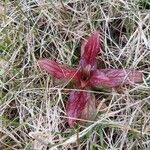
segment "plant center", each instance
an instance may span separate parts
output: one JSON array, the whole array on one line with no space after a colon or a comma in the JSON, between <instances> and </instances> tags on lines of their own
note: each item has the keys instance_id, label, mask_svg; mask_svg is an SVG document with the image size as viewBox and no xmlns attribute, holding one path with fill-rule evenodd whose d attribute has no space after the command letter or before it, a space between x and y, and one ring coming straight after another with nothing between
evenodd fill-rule
<instances>
[{"instance_id":1,"label":"plant center","mask_svg":"<svg viewBox=\"0 0 150 150\"><path fill-rule=\"evenodd\" d=\"M84 81L86 81L90 78L84 74L84 75L81 76L81 80Z\"/></svg>"}]
</instances>

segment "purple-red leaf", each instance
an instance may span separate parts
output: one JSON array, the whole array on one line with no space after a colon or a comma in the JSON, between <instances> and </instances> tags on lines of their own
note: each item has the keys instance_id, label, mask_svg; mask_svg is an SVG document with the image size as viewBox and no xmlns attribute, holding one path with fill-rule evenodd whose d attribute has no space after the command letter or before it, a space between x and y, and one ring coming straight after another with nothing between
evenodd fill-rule
<instances>
[{"instance_id":1,"label":"purple-red leaf","mask_svg":"<svg viewBox=\"0 0 150 150\"><path fill-rule=\"evenodd\" d=\"M76 121L75 117L76 118L79 118L82 112L85 107L86 104L88 100L90 95L89 94L89 93L82 91L72 91L70 94L67 105L66 110L67 110L68 122L69 126L72 127L73 127Z\"/></svg>"},{"instance_id":2,"label":"purple-red leaf","mask_svg":"<svg viewBox=\"0 0 150 150\"><path fill-rule=\"evenodd\" d=\"M94 32L87 40L86 42L85 40L81 46L81 53L80 66L82 67L86 67L84 66L90 65L91 67L91 69L96 69L96 58L100 50L100 45L99 36L99 32Z\"/></svg>"},{"instance_id":3,"label":"purple-red leaf","mask_svg":"<svg viewBox=\"0 0 150 150\"><path fill-rule=\"evenodd\" d=\"M142 72L136 70L130 69L100 69L93 72L93 74L90 80L90 84L94 86L99 86L114 87L126 84L132 84L140 82L142 82L142 78L143 76Z\"/></svg>"},{"instance_id":4,"label":"purple-red leaf","mask_svg":"<svg viewBox=\"0 0 150 150\"><path fill-rule=\"evenodd\" d=\"M86 104L81 114L80 119L89 120L94 120L96 116L97 111L96 110L96 102L95 95L93 93L89 93L90 95L89 99ZM84 124L87 122L83 121L85 122L81 121L80 122L80 123Z\"/></svg>"},{"instance_id":5,"label":"purple-red leaf","mask_svg":"<svg viewBox=\"0 0 150 150\"><path fill-rule=\"evenodd\" d=\"M48 72L49 74L54 76L55 78L60 79L72 79L70 78L77 80L79 79L79 74L77 70L75 69L64 66L54 61L46 59L40 59L38 62L41 68Z\"/></svg>"}]
</instances>

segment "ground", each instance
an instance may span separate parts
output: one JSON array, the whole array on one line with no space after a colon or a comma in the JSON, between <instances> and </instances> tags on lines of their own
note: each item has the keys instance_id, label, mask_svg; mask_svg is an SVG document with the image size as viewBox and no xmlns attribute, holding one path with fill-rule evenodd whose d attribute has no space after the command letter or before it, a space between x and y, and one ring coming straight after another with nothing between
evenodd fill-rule
<instances>
[{"instance_id":1,"label":"ground","mask_svg":"<svg viewBox=\"0 0 150 150\"><path fill-rule=\"evenodd\" d=\"M6 0L0 2L0 93L0 150L12 150L24 149L29 150L64 149L68 150L72 149L103 150L109 149L114 150L150 150L150 60L150 2L147 0L129 0L127 1L119 0L106 1L100 0L32 0ZM58 83L50 76L45 72L41 70L37 62L39 58L48 58L66 65L77 67L80 56L80 47L82 40L94 31L99 31L101 43L101 55L97 57L99 68L133 68L142 71L144 75L143 82L130 86L123 86L118 89L95 89L88 91L95 93L97 103L97 115L95 121L89 121L85 124L70 128L67 123L65 105L67 101L69 88L65 83Z\"/></svg>"}]
</instances>

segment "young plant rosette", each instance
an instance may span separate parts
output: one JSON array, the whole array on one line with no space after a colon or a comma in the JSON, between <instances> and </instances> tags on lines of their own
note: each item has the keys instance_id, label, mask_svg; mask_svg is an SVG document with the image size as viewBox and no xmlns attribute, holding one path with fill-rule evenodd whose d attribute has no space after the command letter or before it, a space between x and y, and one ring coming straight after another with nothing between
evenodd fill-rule
<instances>
[{"instance_id":1,"label":"young plant rosette","mask_svg":"<svg viewBox=\"0 0 150 150\"><path fill-rule=\"evenodd\" d=\"M87 91L92 87L105 87L112 88L127 84L132 84L143 81L142 80L142 76L143 76L142 72L132 69L97 69L97 62L96 58L100 52L100 45L99 32L94 32L89 38L82 43L81 48L81 56L78 68L71 68L60 64L54 61L44 58L39 60L38 62L41 68L45 70L51 75L60 80L68 81L73 80L74 85L75 89L80 89L78 90L71 91L68 100L66 108L67 117L68 119L68 123L70 127L73 127L77 119L81 119L83 118L90 119L94 113L95 109L95 99L94 95Z\"/></svg>"}]
</instances>

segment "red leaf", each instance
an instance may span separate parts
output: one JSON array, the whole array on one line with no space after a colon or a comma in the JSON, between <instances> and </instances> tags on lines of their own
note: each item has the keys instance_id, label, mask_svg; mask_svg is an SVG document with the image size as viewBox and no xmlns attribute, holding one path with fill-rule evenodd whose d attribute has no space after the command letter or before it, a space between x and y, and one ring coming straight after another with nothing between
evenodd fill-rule
<instances>
[{"instance_id":1,"label":"red leaf","mask_svg":"<svg viewBox=\"0 0 150 150\"><path fill-rule=\"evenodd\" d=\"M99 32L95 32L86 40L88 41L84 41L81 47L81 55L80 64L83 68L84 67L88 65L91 65L91 69L96 69L96 58L100 50L99 34Z\"/></svg>"},{"instance_id":2,"label":"red leaf","mask_svg":"<svg viewBox=\"0 0 150 150\"><path fill-rule=\"evenodd\" d=\"M99 86L114 87L119 86L125 84L131 84L139 82L142 82L142 78L143 76L142 72L131 69L99 69L101 70L96 70L93 74L90 80L90 84L94 86Z\"/></svg>"},{"instance_id":3,"label":"red leaf","mask_svg":"<svg viewBox=\"0 0 150 150\"><path fill-rule=\"evenodd\" d=\"M75 123L76 119L74 119L80 117L80 116L82 112L85 107L86 104L88 100L90 95L89 94L89 93L82 91L72 91L70 94L67 105L66 109L67 111L67 116L69 117L68 120L68 124L71 126L69 127L73 127Z\"/></svg>"},{"instance_id":4,"label":"red leaf","mask_svg":"<svg viewBox=\"0 0 150 150\"><path fill-rule=\"evenodd\" d=\"M41 68L48 72L50 74L54 76L55 78L60 79L69 79L67 78L71 79L70 78L78 80L79 78L79 74L76 69L70 68L69 68L58 63L54 61L46 59L40 59L38 62Z\"/></svg>"},{"instance_id":5,"label":"red leaf","mask_svg":"<svg viewBox=\"0 0 150 150\"><path fill-rule=\"evenodd\" d=\"M90 95L89 99L86 104L81 114L80 118L86 120L94 120L96 116L97 111L96 108L96 102L95 95L93 93L89 93ZM82 122L83 126L86 122L84 121L80 121L81 124Z\"/></svg>"}]
</instances>

